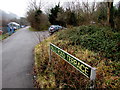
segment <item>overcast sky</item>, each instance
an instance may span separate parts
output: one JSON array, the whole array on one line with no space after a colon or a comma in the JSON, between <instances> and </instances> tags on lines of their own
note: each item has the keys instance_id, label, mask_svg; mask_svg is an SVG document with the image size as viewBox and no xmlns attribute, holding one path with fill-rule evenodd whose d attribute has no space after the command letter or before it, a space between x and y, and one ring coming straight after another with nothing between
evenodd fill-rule
<instances>
[{"instance_id":1,"label":"overcast sky","mask_svg":"<svg viewBox=\"0 0 120 90\"><path fill-rule=\"evenodd\" d=\"M0 9L5 10L3 11L11 12L19 16L20 17L26 16L25 15L27 9L28 3L30 0L1 0L0 3ZM51 5L58 4L56 3L61 2L64 3L62 2L75 1L79 1L77 0L41 0L41 1L45 3L45 4L50 6ZM120 1L120 0L114 0L114 2L116 2ZM93 0L87 0L90 2L95 1ZM95 0L98 1L104 1L102 0ZM83 1L88 1L86 0L80 0ZM38 0L36 0L38 1L40 0Z\"/></svg>"}]
</instances>

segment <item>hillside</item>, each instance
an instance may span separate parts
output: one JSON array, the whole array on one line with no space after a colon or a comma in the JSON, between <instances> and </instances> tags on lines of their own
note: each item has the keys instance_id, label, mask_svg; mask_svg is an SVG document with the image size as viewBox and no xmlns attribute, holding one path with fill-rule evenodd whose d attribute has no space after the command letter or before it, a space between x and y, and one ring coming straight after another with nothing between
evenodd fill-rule
<instances>
[{"instance_id":1,"label":"hillside","mask_svg":"<svg viewBox=\"0 0 120 90\"><path fill-rule=\"evenodd\" d=\"M120 56L120 32L113 32L110 28L106 27L90 26L79 26L81 27L76 27L60 31L55 33L55 34L48 38L44 41L37 45L36 45L34 53L35 53L34 75L36 75L35 82L35 86L41 88L56 88L54 87L61 88L88 88L89 86L89 79L88 79L66 62L54 53L52 53L52 60L53 61L49 62L49 52L48 54L49 48L49 44L52 43L64 50L83 61L93 67L97 68L96 74L96 88L119 88L120 82L120 60L119 62Z\"/></svg>"}]
</instances>

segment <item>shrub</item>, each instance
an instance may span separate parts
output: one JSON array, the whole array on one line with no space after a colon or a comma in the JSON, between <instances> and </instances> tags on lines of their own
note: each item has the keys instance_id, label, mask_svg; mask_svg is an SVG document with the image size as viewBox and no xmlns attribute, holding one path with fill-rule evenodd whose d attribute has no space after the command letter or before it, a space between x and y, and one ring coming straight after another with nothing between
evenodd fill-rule
<instances>
[{"instance_id":1,"label":"shrub","mask_svg":"<svg viewBox=\"0 0 120 90\"><path fill-rule=\"evenodd\" d=\"M80 27L74 28L70 30L68 30L64 32L59 33L57 37L58 37L58 41L59 39L62 40L69 40L72 45L80 45L84 48L91 50L95 52L99 52L100 55L110 59L114 61L118 61L120 57L120 47L119 49L120 43L120 33L118 32L113 32L110 28L106 27L89 26L88 26L84 26Z\"/></svg>"}]
</instances>

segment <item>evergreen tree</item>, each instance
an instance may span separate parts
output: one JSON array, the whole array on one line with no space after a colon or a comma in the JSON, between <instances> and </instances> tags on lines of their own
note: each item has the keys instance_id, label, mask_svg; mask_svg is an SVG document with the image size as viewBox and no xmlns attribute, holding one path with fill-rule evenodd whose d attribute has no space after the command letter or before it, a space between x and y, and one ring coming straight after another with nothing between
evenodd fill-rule
<instances>
[{"instance_id":1,"label":"evergreen tree","mask_svg":"<svg viewBox=\"0 0 120 90\"><path fill-rule=\"evenodd\" d=\"M50 23L56 25L54 24L58 24L60 23L56 20L57 18L58 13L60 10L60 5L59 4L57 5L49 11L51 12L49 15L49 19Z\"/></svg>"},{"instance_id":2,"label":"evergreen tree","mask_svg":"<svg viewBox=\"0 0 120 90\"><path fill-rule=\"evenodd\" d=\"M77 21L76 14L73 12L70 13L69 23L70 25L77 26Z\"/></svg>"}]
</instances>

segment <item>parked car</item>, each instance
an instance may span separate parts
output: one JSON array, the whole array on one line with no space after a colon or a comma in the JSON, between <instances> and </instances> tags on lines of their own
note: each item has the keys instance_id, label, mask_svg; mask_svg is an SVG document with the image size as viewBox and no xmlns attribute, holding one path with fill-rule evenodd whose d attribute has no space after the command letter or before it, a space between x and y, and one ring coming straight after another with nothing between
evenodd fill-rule
<instances>
[{"instance_id":1,"label":"parked car","mask_svg":"<svg viewBox=\"0 0 120 90\"><path fill-rule=\"evenodd\" d=\"M52 34L57 31L63 28L61 27L63 26L55 25L51 25L48 30L49 30L49 33Z\"/></svg>"},{"instance_id":2,"label":"parked car","mask_svg":"<svg viewBox=\"0 0 120 90\"><path fill-rule=\"evenodd\" d=\"M23 28L26 26L24 25L19 26L22 28Z\"/></svg>"}]
</instances>

